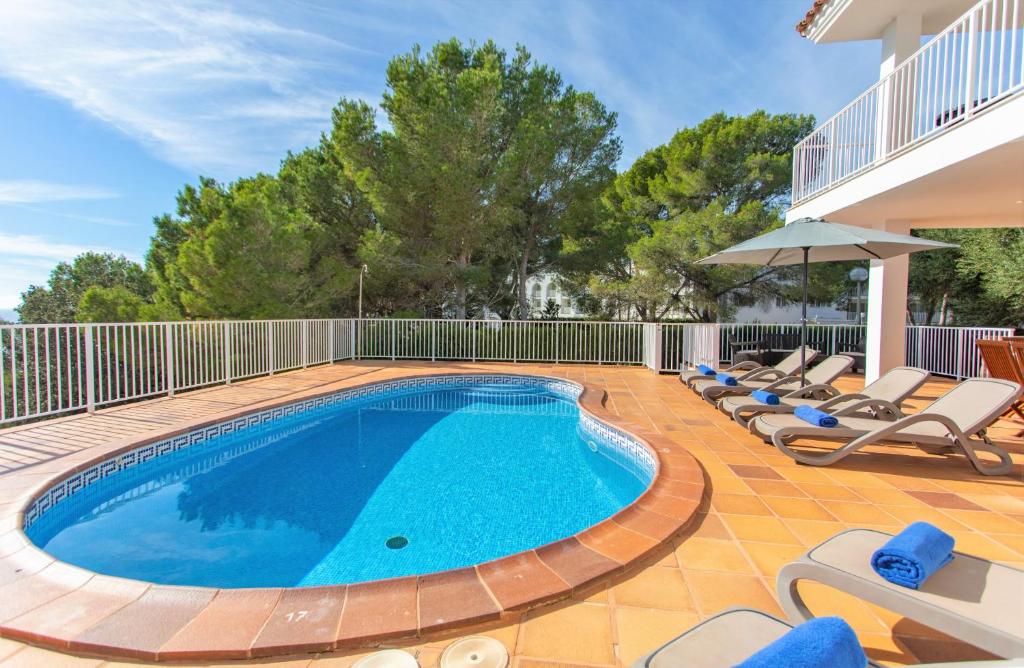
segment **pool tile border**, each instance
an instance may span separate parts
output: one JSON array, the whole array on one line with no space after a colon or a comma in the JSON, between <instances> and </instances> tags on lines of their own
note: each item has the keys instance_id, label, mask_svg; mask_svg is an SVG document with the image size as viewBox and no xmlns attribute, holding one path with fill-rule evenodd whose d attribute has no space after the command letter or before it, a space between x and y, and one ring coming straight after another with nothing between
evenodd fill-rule
<instances>
[{"instance_id":1,"label":"pool tile border","mask_svg":"<svg viewBox=\"0 0 1024 668\"><path fill-rule=\"evenodd\" d=\"M11 526L0 526L0 536L9 553L0 559L0 586L18 585L27 597L38 591L37 604L16 616L0 613L0 635L65 651L153 660L223 660L326 651L434 635L519 614L525 610L564 599L623 573L691 522L704 494L704 473L694 457L681 445L622 420L605 408L606 392L598 387L538 374L508 373L412 373L399 378L322 391L308 398L259 402L213 418L192 421L142 439L131 438L60 460L47 470L20 477L18 484L0 488L0 504L18 503L22 509ZM98 575L58 562L31 544L20 530L56 503L95 479L243 426L344 400L443 383L474 382L540 382L575 399L581 409L581 428L616 444L611 455L625 457L653 478L646 492L619 513L569 538L469 568L360 584L286 589L221 590L196 587L169 587ZM88 607L92 597L107 613L83 629L74 625L41 628L32 621L73 615L68 606ZM217 632L218 625L244 619L245 632L225 635ZM151 625L138 634L124 634L123 619L133 626ZM78 570L84 577L53 577L61 568ZM460 605L460 595L472 597L473 605ZM257 606L246 604L249 596L263 603Z\"/></svg>"}]
</instances>

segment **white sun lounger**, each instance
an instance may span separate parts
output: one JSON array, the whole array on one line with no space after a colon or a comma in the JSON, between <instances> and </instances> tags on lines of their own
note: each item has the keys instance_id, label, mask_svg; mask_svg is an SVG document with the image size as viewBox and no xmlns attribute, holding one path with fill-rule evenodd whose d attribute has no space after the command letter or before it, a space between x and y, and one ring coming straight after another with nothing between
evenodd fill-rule
<instances>
[{"instance_id":1,"label":"white sun lounger","mask_svg":"<svg viewBox=\"0 0 1024 668\"><path fill-rule=\"evenodd\" d=\"M744 608L736 608L721 612L707 619L634 663L631 668L720 668L737 665L751 656L765 646L780 638L794 627L788 623L761 611ZM920 668L1002 668L1024 666L1024 659L990 661L920 664ZM874 668L882 668L879 664L869 661L868 665Z\"/></svg>"},{"instance_id":2,"label":"white sun lounger","mask_svg":"<svg viewBox=\"0 0 1024 668\"><path fill-rule=\"evenodd\" d=\"M775 380L792 376L800 371L801 365L800 349L797 349L773 366L762 365L754 361L746 361L735 364L723 370L723 372L733 374L739 371L745 372L737 380L751 379L755 376L765 380ZM694 383L700 380L714 380L714 376L707 376L696 369L680 371L680 381L692 389ZM817 356L817 352L809 348L806 351L806 363L812 360Z\"/></svg>"},{"instance_id":3,"label":"white sun lounger","mask_svg":"<svg viewBox=\"0 0 1024 668\"><path fill-rule=\"evenodd\" d=\"M813 617L797 591L797 583L801 580L815 581L885 608L1002 657L1024 657L1024 571L957 552L954 559L926 580L918 591L892 584L875 573L870 564L871 555L893 536L873 530L854 529L836 535L781 569L777 581L777 592L783 609L794 624Z\"/></svg>"},{"instance_id":4,"label":"white sun lounger","mask_svg":"<svg viewBox=\"0 0 1024 668\"><path fill-rule=\"evenodd\" d=\"M741 362L728 368L723 372L730 374L737 371L745 371L746 373L735 377L738 381L759 379L768 381L791 377L800 373L800 348L797 348L772 367L760 365L756 362ZM694 384L702 380L718 383L714 376L706 376L695 369L679 372L679 380L691 389L695 389ZM807 364L818 356L818 351L807 347Z\"/></svg>"},{"instance_id":5,"label":"white sun lounger","mask_svg":"<svg viewBox=\"0 0 1024 668\"><path fill-rule=\"evenodd\" d=\"M719 400L717 407L724 413L728 414L739 424L745 428L749 428L749 421L758 415L792 413L798 405L806 405L830 413L850 407L853 413L863 413L864 417L883 417L891 420L903 415L900 411L901 404L926 382L930 376L929 372L913 367L897 367L887 372L860 392L843 394L827 383L810 385L781 396L779 405L766 405L746 395L730 396Z\"/></svg>"},{"instance_id":6,"label":"white sun lounger","mask_svg":"<svg viewBox=\"0 0 1024 668\"><path fill-rule=\"evenodd\" d=\"M754 377L744 380L739 378L736 386L725 385L715 379L697 380L692 387L706 400L713 404L725 396L747 395L756 390L765 390L784 394L801 388L801 381L799 374L774 380L764 380L758 377ZM845 355L832 355L805 373L806 384L815 386L828 385L845 372L854 364L853 358Z\"/></svg>"},{"instance_id":7,"label":"white sun lounger","mask_svg":"<svg viewBox=\"0 0 1024 668\"><path fill-rule=\"evenodd\" d=\"M870 444L887 441L914 444L932 454L950 451L963 453L977 471L986 475L1001 475L1011 472L1013 464L1007 452L993 443L985 433L985 429L997 420L1021 395L1022 387L1011 381L989 378L973 378L964 381L917 413L907 416L901 415L892 422L851 416L851 408L836 411L832 414L840 420L838 426L833 428L815 426L790 414L760 415L750 422L750 431L770 441L781 451L801 463L821 466L834 463ZM849 441L835 450L822 454L799 452L790 448L789 443L800 438ZM978 457L977 451L989 452L999 459L999 464L987 465Z\"/></svg>"}]
</instances>

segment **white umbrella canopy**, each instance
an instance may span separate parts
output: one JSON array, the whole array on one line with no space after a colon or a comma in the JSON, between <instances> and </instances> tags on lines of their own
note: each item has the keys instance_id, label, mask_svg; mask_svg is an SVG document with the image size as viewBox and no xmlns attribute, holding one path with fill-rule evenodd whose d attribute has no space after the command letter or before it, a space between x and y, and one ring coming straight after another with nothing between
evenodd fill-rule
<instances>
[{"instance_id":1,"label":"white umbrella canopy","mask_svg":"<svg viewBox=\"0 0 1024 668\"><path fill-rule=\"evenodd\" d=\"M705 265L724 264L750 264L768 266L803 264L803 297L801 327L801 360L803 364L807 340L808 262L846 261L869 259L885 259L920 251L957 247L952 244L865 228L828 222L820 219L802 218L770 232L758 236L702 259L696 263ZM805 384L805 369L801 364L801 385Z\"/></svg>"}]
</instances>

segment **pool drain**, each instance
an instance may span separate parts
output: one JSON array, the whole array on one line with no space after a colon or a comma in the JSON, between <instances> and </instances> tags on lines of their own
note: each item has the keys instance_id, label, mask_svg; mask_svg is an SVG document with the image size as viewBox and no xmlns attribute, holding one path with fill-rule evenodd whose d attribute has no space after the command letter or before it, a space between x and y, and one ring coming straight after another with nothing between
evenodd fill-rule
<instances>
[{"instance_id":1,"label":"pool drain","mask_svg":"<svg viewBox=\"0 0 1024 668\"><path fill-rule=\"evenodd\" d=\"M352 668L419 668L417 660L410 654L404 651L397 649L389 649L387 650L377 651L362 658L353 665Z\"/></svg>"},{"instance_id":2,"label":"pool drain","mask_svg":"<svg viewBox=\"0 0 1024 668\"><path fill-rule=\"evenodd\" d=\"M386 540L385 544L387 548L394 550L402 549L408 545L409 541L405 536L399 535L395 535Z\"/></svg>"},{"instance_id":3,"label":"pool drain","mask_svg":"<svg viewBox=\"0 0 1024 668\"><path fill-rule=\"evenodd\" d=\"M503 644L492 638L484 636L470 636L455 641L444 650L439 661L440 668L506 668L508 661L508 653Z\"/></svg>"}]
</instances>

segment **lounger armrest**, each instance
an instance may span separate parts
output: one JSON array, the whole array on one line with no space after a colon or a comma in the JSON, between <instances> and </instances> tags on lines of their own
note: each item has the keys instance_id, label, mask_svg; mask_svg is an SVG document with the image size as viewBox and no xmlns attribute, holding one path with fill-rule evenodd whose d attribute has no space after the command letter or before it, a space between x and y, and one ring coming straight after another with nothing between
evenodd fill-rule
<instances>
[{"instance_id":1,"label":"lounger armrest","mask_svg":"<svg viewBox=\"0 0 1024 668\"><path fill-rule=\"evenodd\" d=\"M800 378L797 376L785 376L771 382L761 389L771 392L786 384L794 382L800 383Z\"/></svg>"},{"instance_id":2,"label":"lounger armrest","mask_svg":"<svg viewBox=\"0 0 1024 668\"><path fill-rule=\"evenodd\" d=\"M888 421L894 421L907 417L894 403L881 399L866 398L844 406L836 411L834 415L838 417L854 415L861 412L868 411L880 419Z\"/></svg>"},{"instance_id":3,"label":"lounger armrest","mask_svg":"<svg viewBox=\"0 0 1024 668\"><path fill-rule=\"evenodd\" d=\"M761 369L763 365L753 360L749 360L734 364L726 369L726 372L740 371L743 370L747 371Z\"/></svg>"},{"instance_id":4,"label":"lounger armrest","mask_svg":"<svg viewBox=\"0 0 1024 668\"><path fill-rule=\"evenodd\" d=\"M743 375L738 378L739 381L762 380L769 380L786 377L783 373L773 367L760 367Z\"/></svg>"},{"instance_id":5,"label":"lounger armrest","mask_svg":"<svg viewBox=\"0 0 1024 668\"><path fill-rule=\"evenodd\" d=\"M822 383L818 383L805 386L786 394L786 398L831 398L840 395L840 391L830 385Z\"/></svg>"},{"instance_id":6,"label":"lounger armrest","mask_svg":"<svg viewBox=\"0 0 1024 668\"><path fill-rule=\"evenodd\" d=\"M851 393L849 394L840 394L829 399L817 407L818 410L827 411L833 407L849 401L869 399L869 396L858 393Z\"/></svg>"}]
</instances>

